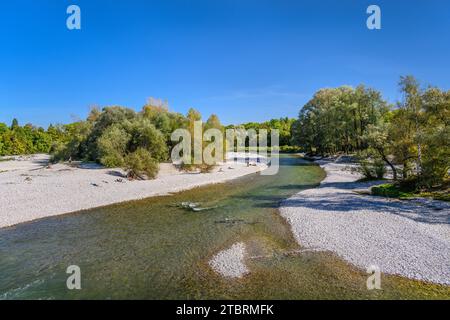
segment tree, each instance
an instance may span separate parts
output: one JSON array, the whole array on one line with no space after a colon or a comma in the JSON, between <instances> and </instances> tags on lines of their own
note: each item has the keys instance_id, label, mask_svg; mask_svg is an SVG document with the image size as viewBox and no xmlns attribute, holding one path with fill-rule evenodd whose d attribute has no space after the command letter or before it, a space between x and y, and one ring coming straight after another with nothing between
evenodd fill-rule
<instances>
[{"instance_id":1,"label":"tree","mask_svg":"<svg viewBox=\"0 0 450 320\"><path fill-rule=\"evenodd\" d=\"M15 117L12 121L11 128L10 126L11 130L13 130L19 127L19 123L17 119Z\"/></svg>"},{"instance_id":2,"label":"tree","mask_svg":"<svg viewBox=\"0 0 450 320\"><path fill-rule=\"evenodd\" d=\"M99 153L100 157L100 163L108 167L120 167L124 165L124 157L127 151L127 146L129 142L131 137L120 125L116 124L111 126L107 129L106 129L98 140Z\"/></svg>"},{"instance_id":3,"label":"tree","mask_svg":"<svg viewBox=\"0 0 450 320\"><path fill-rule=\"evenodd\" d=\"M422 147L421 143L422 137L421 125L422 121L422 95L419 83L413 76L402 76L399 82L400 90L404 95L404 101L398 105L404 112L404 119L409 125L410 123L413 134L412 140L416 143L417 147L417 155L416 164L417 170L420 174L421 169L422 157Z\"/></svg>"},{"instance_id":4,"label":"tree","mask_svg":"<svg viewBox=\"0 0 450 320\"><path fill-rule=\"evenodd\" d=\"M155 126L143 113L137 113L130 109L117 106L104 108L101 112L96 109L92 109L86 120L63 126L61 130L50 125L48 130L54 136L58 136L62 133L64 139L53 145L52 150L53 157L55 161L75 159L97 161L108 167L123 167L130 171L130 177L138 177L143 173L150 178L154 177L158 170L158 162L167 159L168 151L164 135Z\"/></svg>"},{"instance_id":5,"label":"tree","mask_svg":"<svg viewBox=\"0 0 450 320\"><path fill-rule=\"evenodd\" d=\"M361 138L369 146L367 154L370 155L381 158L391 169L393 176L394 181L397 181L398 177L397 170L392 160L389 159L391 153L395 146L390 137L389 132L389 124L385 122L381 122L377 125L369 125L368 129L365 135Z\"/></svg>"},{"instance_id":6,"label":"tree","mask_svg":"<svg viewBox=\"0 0 450 320\"><path fill-rule=\"evenodd\" d=\"M380 93L374 90L361 85L354 89L351 87L346 86L328 89L322 89L315 93L312 99L306 103L300 112L299 117L294 126L294 140L310 153L327 154L334 154L340 152L353 152L365 149L367 146L363 144L362 138L367 131L369 125L375 125L383 116L388 110L387 104L382 98Z\"/></svg>"},{"instance_id":7,"label":"tree","mask_svg":"<svg viewBox=\"0 0 450 320\"><path fill-rule=\"evenodd\" d=\"M223 128L222 124L221 124L219 119L217 115L216 114L212 114L207 120L205 125L205 129L215 128L216 129L222 130Z\"/></svg>"},{"instance_id":8,"label":"tree","mask_svg":"<svg viewBox=\"0 0 450 320\"><path fill-rule=\"evenodd\" d=\"M422 146L422 159L420 177L418 182L419 186L423 186L429 188L436 185L442 185L448 175L450 168L450 91L445 92L433 87L429 87L422 94L423 111L422 132L421 140Z\"/></svg>"},{"instance_id":9,"label":"tree","mask_svg":"<svg viewBox=\"0 0 450 320\"><path fill-rule=\"evenodd\" d=\"M130 141L128 142L127 151L129 152L133 152L140 148L148 151L152 158L158 161L162 161L167 159L168 155L168 151L163 134L147 119L138 118L133 121L128 122L124 124L124 128L126 132L130 135Z\"/></svg>"},{"instance_id":10,"label":"tree","mask_svg":"<svg viewBox=\"0 0 450 320\"><path fill-rule=\"evenodd\" d=\"M186 117L189 122L200 121L202 118L200 112L192 108L190 108L187 113Z\"/></svg>"}]
</instances>

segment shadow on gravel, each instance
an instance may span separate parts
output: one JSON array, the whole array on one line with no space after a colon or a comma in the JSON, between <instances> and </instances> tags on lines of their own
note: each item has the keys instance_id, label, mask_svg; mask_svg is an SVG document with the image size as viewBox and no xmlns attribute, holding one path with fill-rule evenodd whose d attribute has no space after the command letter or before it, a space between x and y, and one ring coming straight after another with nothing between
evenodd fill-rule
<instances>
[{"instance_id":1,"label":"shadow on gravel","mask_svg":"<svg viewBox=\"0 0 450 320\"><path fill-rule=\"evenodd\" d=\"M346 192L341 192L337 191L331 194L301 195L301 194L294 198L288 199L283 202L283 206L328 211L335 213L347 213L356 214L360 211L382 212L396 215L419 222L431 224L450 224L450 205L443 204L443 208L436 208L432 206L418 204L410 200L397 200L381 197L360 195Z\"/></svg>"}]
</instances>

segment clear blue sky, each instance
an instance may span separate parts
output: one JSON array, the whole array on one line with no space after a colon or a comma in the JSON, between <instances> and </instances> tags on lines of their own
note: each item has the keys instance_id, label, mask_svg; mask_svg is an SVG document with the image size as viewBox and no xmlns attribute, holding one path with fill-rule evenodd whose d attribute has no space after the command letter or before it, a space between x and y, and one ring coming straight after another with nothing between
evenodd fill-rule
<instances>
[{"instance_id":1,"label":"clear blue sky","mask_svg":"<svg viewBox=\"0 0 450 320\"><path fill-rule=\"evenodd\" d=\"M300 108L318 88L364 83L381 91L386 99L393 101L399 98L397 83L400 75L413 74L426 84L433 84L448 90L450 86L450 0L398 0L392 1L366 0L316 0L312 1L262 0L178 0L141 1L133 0L17 0L1 2L0 10L0 122L10 123L14 116L23 124L29 122L46 127L50 123L66 123L86 116L90 105L123 105L139 110L149 96L168 99L172 110L185 113L189 107L195 107L205 116L215 112L225 124L262 120L284 116L295 117ZM377 3L382 9L382 30L372 32L366 28L366 7ZM72 3L81 7L82 28L79 32L66 29L66 9Z\"/></svg>"}]
</instances>

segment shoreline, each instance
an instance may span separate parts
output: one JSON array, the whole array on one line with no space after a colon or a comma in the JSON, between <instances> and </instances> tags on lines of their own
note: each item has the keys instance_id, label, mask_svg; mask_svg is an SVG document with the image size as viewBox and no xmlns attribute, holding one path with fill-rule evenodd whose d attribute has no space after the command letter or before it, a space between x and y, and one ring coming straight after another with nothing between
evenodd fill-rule
<instances>
[{"instance_id":1,"label":"shoreline","mask_svg":"<svg viewBox=\"0 0 450 320\"><path fill-rule=\"evenodd\" d=\"M331 251L349 263L365 271L373 265L379 267L382 273L397 275L412 279L446 285L450 285L450 205L439 200L421 201L392 199L359 194L355 191L367 190L372 186L385 182L378 181L366 182L357 182L361 175L351 170L352 165L321 160L316 161L328 174L319 187L302 191L281 203L279 210L281 216L287 220L299 245L307 249Z\"/></svg>"},{"instance_id":2,"label":"shoreline","mask_svg":"<svg viewBox=\"0 0 450 320\"><path fill-rule=\"evenodd\" d=\"M0 209L0 228L12 227L21 223L29 222L39 219L81 211L109 205L157 196L162 196L191 189L210 184L222 183L264 170L265 165L247 167L245 163L225 163L218 166L210 173L194 173L178 171L170 164L164 163L160 165L160 172L155 180L130 181L123 177L123 171L119 169L104 168L94 164L81 164L77 167L61 164L54 164L48 167L48 155L40 155L18 157L13 160L0 162Z\"/></svg>"}]
</instances>

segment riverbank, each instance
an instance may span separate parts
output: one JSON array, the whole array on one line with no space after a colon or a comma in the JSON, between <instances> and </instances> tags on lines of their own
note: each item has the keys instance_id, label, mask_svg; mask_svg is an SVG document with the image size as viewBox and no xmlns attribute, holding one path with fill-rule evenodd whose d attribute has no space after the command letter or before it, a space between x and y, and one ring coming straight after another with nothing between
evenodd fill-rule
<instances>
[{"instance_id":1,"label":"riverbank","mask_svg":"<svg viewBox=\"0 0 450 320\"><path fill-rule=\"evenodd\" d=\"M302 247L331 251L350 263L364 270L374 265L380 268L381 273L400 275L408 278L441 284L450 285L450 205L444 202L432 200L424 202L411 200L405 201L361 194L361 191L366 191L372 186L384 182L356 182L362 177L352 169L352 165L322 161L318 162L328 175L318 188L305 190L284 201L279 209L281 214L289 223L297 241Z\"/></svg>"},{"instance_id":2,"label":"riverbank","mask_svg":"<svg viewBox=\"0 0 450 320\"><path fill-rule=\"evenodd\" d=\"M172 164L161 164L159 176L155 180L137 181L130 181L125 178L123 170L106 168L93 164L82 164L76 165L60 164L48 165L49 156L45 155L16 157L12 160L0 162L0 227L6 227L33 220L122 202L169 194L209 184L220 183L227 181L262 170L266 165L248 166L244 163L226 163L216 167L211 173L187 173L176 170Z\"/></svg>"}]
</instances>

